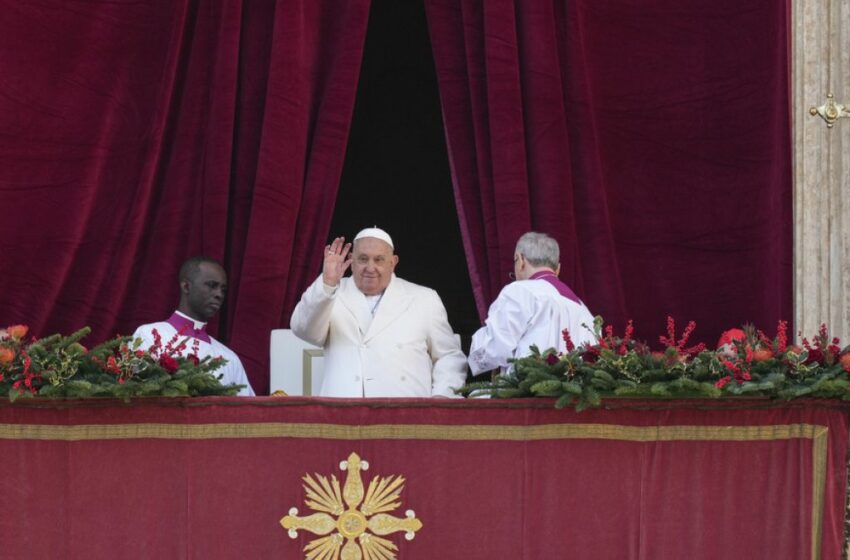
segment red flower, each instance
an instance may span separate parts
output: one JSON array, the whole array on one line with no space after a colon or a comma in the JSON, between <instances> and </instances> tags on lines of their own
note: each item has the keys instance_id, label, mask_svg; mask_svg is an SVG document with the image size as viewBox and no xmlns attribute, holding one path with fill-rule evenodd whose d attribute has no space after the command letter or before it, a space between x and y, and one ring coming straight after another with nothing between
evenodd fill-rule
<instances>
[{"instance_id":1,"label":"red flower","mask_svg":"<svg viewBox=\"0 0 850 560\"><path fill-rule=\"evenodd\" d=\"M716 388L721 389L731 380L731 376L727 375L716 382L715 385Z\"/></svg>"},{"instance_id":2,"label":"red flower","mask_svg":"<svg viewBox=\"0 0 850 560\"><path fill-rule=\"evenodd\" d=\"M108 356L106 363L106 369L110 372L114 374L118 375L120 374L120 370L117 364L117 359L113 356Z\"/></svg>"},{"instance_id":3,"label":"red flower","mask_svg":"<svg viewBox=\"0 0 850 560\"><path fill-rule=\"evenodd\" d=\"M818 348L814 347L807 347L808 355L804 363L808 365L808 364L821 363L824 359L824 355L822 351ZM804 345L808 342L804 340Z\"/></svg>"},{"instance_id":4,"label":"red flower","mask_svg":"<svg viewBox=\"0 0 850 560\"><path fill-rule=\"evenodd\" d=\"M22 373L25 379L16 381L13 385L13 388L18 388L22 395L26 389L20 385L23 384L31 393L35 394L38 389L34 382L41 381L41 375L30 370L32 363L32 359L26 352L22 350L21 355L23 359L23 369Z\"/></svg>"},{"instance_id":5,"label":"red flower","mask_svg":"<svg viewBox=\"0 0 850 560\"><path fill-rule=\"evenodd\" d=\"M558 362L559 358L556 354L552 353L554 354L549 354L546 358L546 362L550 365L552 365Z\"/></svg>"},{"instance_id":6,"label":"red flower","mask_svg":"<svg viewBox=\"0 0 850 560\"><path fill-rule=\"evenodd\" d=\"M619 355L625 355L627 352L628 345L631 340L632 336L634 332L633 321L629 320L625 328L624 336L622 339L620 347L618 351Z\"/></svg>"},{"instance_id":7,"label":"red flower","mask_svg":"<svg viewBox=\"0 0 850 560\"><path fill-rule=\"evenodd\" d=\"M567 352L571 352L576 348L572 340L568 329L564 328L562 331L562 336L565 343Z\"/></svg>"},{"instance_id":8,"label":"red flower","mask_svg":"<svg viewBox=\"0 0 850 560\"><path fill-rule=\"evenodd\" d=\"M180 338L182 331L172 336L166 344L165 347L165 353L170 354L174 353L175 351L179 352L183 349L179 347L175 348L175 344L180 343ZM184 347L184 345L180 345Z\"/></svg>"},{"instance_id":9,"label":"red flower","mask_svg":"<svg viewBox=\"0 0 850 560\"><path fill-rule=\"evenodd\" d=\"M723 332L718 342L717 347L719 348L726 344L731 344L736 341L742 341L746 339L746 335L743 330L735 328Z\"/></svg>"},{"instance_id":10,"label":"red flower","mask_svg":"<svg viewBox=\"0 0 850 560\"><path fill-rule=\"evenodd\" d=\"M200 361L199 357L195 354L190 354L185 358L190 361L195 365L198 365Z\"/></svg>"},{"instance_id":11,"label":"red flower","mask_svg":"<svg viewBox=\"0 0 850 560\"><path fill-rule=\"evenodd\" d=\"M835 364L839 356L840 351L839 340L835 338L830 339L826 325L822 324L817 335L813 339L813 345L805 338L803 338L803 345L808 352L808 356L805 362L807 364L816 363L827 366L831 366Z\"/></svg>"},{"instance_id":12,"label":"red flower","mask_svg":"<svg viewBox=\"0 0 850 560\"><path fill-rule=\"evenodd\" d=\"M613 325L607 325L604 329L603 333L597 336L597 342L595 346L588 347L588 350L594 352L597 357L601 354L601 350L606 349L622 356L628 353L630 344L632 344L632 335L634 331L633 321L629 320L625 328L624 336L620 338L615 337ZM588 361L586 357L584 361Z\"/></svg>"},{"instance_id":13,"label":"red flower","mask_svg":"<svg viewBox=\"0 0 850 560\"><path fill-rule=\"evenodd\" d=\"M159 363L164 369L170 373L174 373L178 368L179 365L176 359L167 354L163 354L159 359Z\"/></svg>"},{"instance_id":14,"label":"red flower","mask_svg":"<svg viewBox=\"0 0 850 560\"><path fill-rule=\"evenodd\" d=\"M722 364L729 370L733 372L734 376L734 380L740 385L745 381L749 381L752 379L750 372L729 361L724 359L725 360L721 360ZM741 364L742 366L746 365L748 366L750 362L746 362ZM724 385L728 380L723 383Z\"/></svg>"},{"instance_id":15,"label":"red flower","mask_svg":"<svg viewBox=\"0 0 850 560\"><path fill-rule=\"evenodd\" d=\"M587 347L586 351L582 353L581 358L584 362L589 363L595 363L600 355L599 350L593 347Z\"/></svg>"},{"instance_id":16,"label":"red flower","mask_svg":"<svg viewBox=\"0 0 850 560\"><path fill-rule=\"evenodd\" d=\"M785 352L787 348L787 321L780 320L777 327L777 351L781 353Z\"/></svg>"},{"instance_id":17,"label":"red flower","mask_svg":"<svg viewBox=\"0 0 850 560\"><path fill-rule=\"evenodd\" d=\"M681 355L694 356L705 350L705 343L700 343L690 347L685 347L696 326L695 321L690 321L684 330L680 339L677 342L675 334L675 323L672 317L668 315L667 322L667 329L668 337L660 336L659 341L667 347L676 349L677 353Z\"/></svg>"}]
</instances>

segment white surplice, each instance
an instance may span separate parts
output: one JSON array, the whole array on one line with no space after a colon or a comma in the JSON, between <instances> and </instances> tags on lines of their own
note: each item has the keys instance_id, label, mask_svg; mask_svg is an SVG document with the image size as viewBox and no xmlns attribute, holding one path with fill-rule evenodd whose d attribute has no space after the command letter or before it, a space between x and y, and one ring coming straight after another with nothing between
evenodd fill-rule
<instances>
[{"instance_id":1,"label":"white surplice","mask_svg":"<svg viewBox=\"0 0 850 560\"><path fill-rule=\"evenodd\" d=\"M508 370L508 358L518 358L530 355L530 346L535 345L542 352L552 347L564 353L566 346L561 333L564 328L568 329L572 340L577 347L585 342L596 342L592 331L594 318L586 306L561 295L555 287L543 279L515 281L505 287L490 307L485 325L474 334L470 348L469 365L474 375L498 368Z\"/></svg>"},{"instance_id":2,"label":"white surplice","mask_svg":"<svg viewBox=\"0 0 850 560\"><path fill-rule=\"evenodd\" d=\"M185 350L176 355L185 356L193 353L193 345L197 340L198 358L202 359L209 356L214 357L221 357L227 360L226 364L212 373L217 376L222 375L220 382L225 385L234 384L247 385L237 393L241 396L255 396L242 363L237 354L216 339L210 336L210 343L192 338L188 338ZM156 329L161 338L163 347L178 334L176 329L168 322L163 321L139 326L133 334L133 339L142 338L142 343L140 348L146 351L154 344L153 330ZM205 323L193 320L182 314L181 315L193 322L196 329L201 329L205 327ZM177 342L184 340L186 336L177 336Z\"/></svg>"}]
</instances>

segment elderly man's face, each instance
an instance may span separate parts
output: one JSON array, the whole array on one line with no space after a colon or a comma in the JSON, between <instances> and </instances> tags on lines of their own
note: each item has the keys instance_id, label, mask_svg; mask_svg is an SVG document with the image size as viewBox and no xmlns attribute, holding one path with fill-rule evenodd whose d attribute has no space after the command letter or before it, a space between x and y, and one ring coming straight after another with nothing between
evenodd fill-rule
<instances>
[{"instance_id":1,"label":"elderly man's face","mask_svg":"<svg viewBox=\"0 0 850 560\"><path fill-rule=\"evenodd\" d=\"M385 242L376 238L366 237L354 242L353 251L352 274L355 284L360 291L366 295L376 295L382 293L390 282L392 274L398 261L398 256L393 254L393 249Z\"/></svg>"}]
</instances>

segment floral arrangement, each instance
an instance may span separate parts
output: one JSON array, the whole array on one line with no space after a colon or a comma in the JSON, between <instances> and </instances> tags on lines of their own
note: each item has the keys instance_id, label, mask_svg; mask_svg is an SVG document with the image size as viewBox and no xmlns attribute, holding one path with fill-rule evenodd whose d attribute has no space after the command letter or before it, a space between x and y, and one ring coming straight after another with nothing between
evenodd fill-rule
<instances>
[{"instance_id":1,"label":"floral arrangement","mask_svg":"<svg viewBox=\"0 0 850 560\"><path fill-rule=\"evenodd\" d=\"M8 394L10 401L23 397L71 398L104 397L121 398L125 400L140 396L179 396L234 395L241 389L240 385L223 385L214 372L226 362L223 358L197 358L197 340L189 353L185 353L190 340L176 335L164 344L158 332L154 331L155 343L149 348L141 348L141 339L132 340L128 337L119 337L88 349L80 343L91 331L86 327L68 336L57 334L39 339L26 337L29 328L24 325L14 325L0 331L0 395Z\"/></svg>"},{"instance_id":2,"label":"floral arrangement","mask_svg":"<svg viewBox=\"0 0 850 560\"><path fill-rule=\"evenodd\" d=\"M678 337L674 320L668 316L666 334L658 337L663 350L652 351L647 344L635 340L633 323L629 320L621 337L615 334L612 325L603 326L602 317L596 317L592 330L596 341L576 348L568 331L562 331L567 351L562 354L553 349L542 351L532 346L530 356L512 360L512 370L487 382L470 383L459 390L462 394L489 395L495 398L556 397L555 407L575 406L578 410L600 405L602 397L715 398L725 396L756 396L786 399L809 397L850 400L850 347L841 348L838 338L830 338L827 327L823 324L811 341L803 337L801 346L789 345L786 321L779 321L776 332L772 338L750 325L726 331L715 350L707 350L704 344L688 346L688 341L697 326L692 320Z\"/></svg>"}]
</instances>

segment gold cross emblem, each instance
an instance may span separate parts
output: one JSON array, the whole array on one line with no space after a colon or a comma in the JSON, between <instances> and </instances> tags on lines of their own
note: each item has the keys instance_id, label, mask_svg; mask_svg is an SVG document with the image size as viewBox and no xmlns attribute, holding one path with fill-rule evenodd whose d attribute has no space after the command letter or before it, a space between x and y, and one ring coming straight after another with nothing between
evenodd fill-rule
<instances>
[{"instance_id":1,"label":"gold cross emblem","mask_svg":"<svg viewBox=\"0 0 850 560\"><path fill-rule=\"evenodd\" d=\"M365 493L360 471L369 469L369 464L355 453L351 453L346 461L340 461L340 470L347 471L344 487L340 490L340 483L334 474L330 478L317 474L304 476L305 504L316 513L299 518L297 508L291 508L288 515L279 520L292 539L297 538L299 529L303 529L322 537L312 540L304 549L306 560L390 560L396 558L397 548L393 542L381 537L395 532L404 531L406 540L412 540L422 524L412 510L406 510L404 519L388 514L401 506L399 499L405 479L398 474L387 477L376 476L371 480Z\"/></svg>"}]
</instances>

